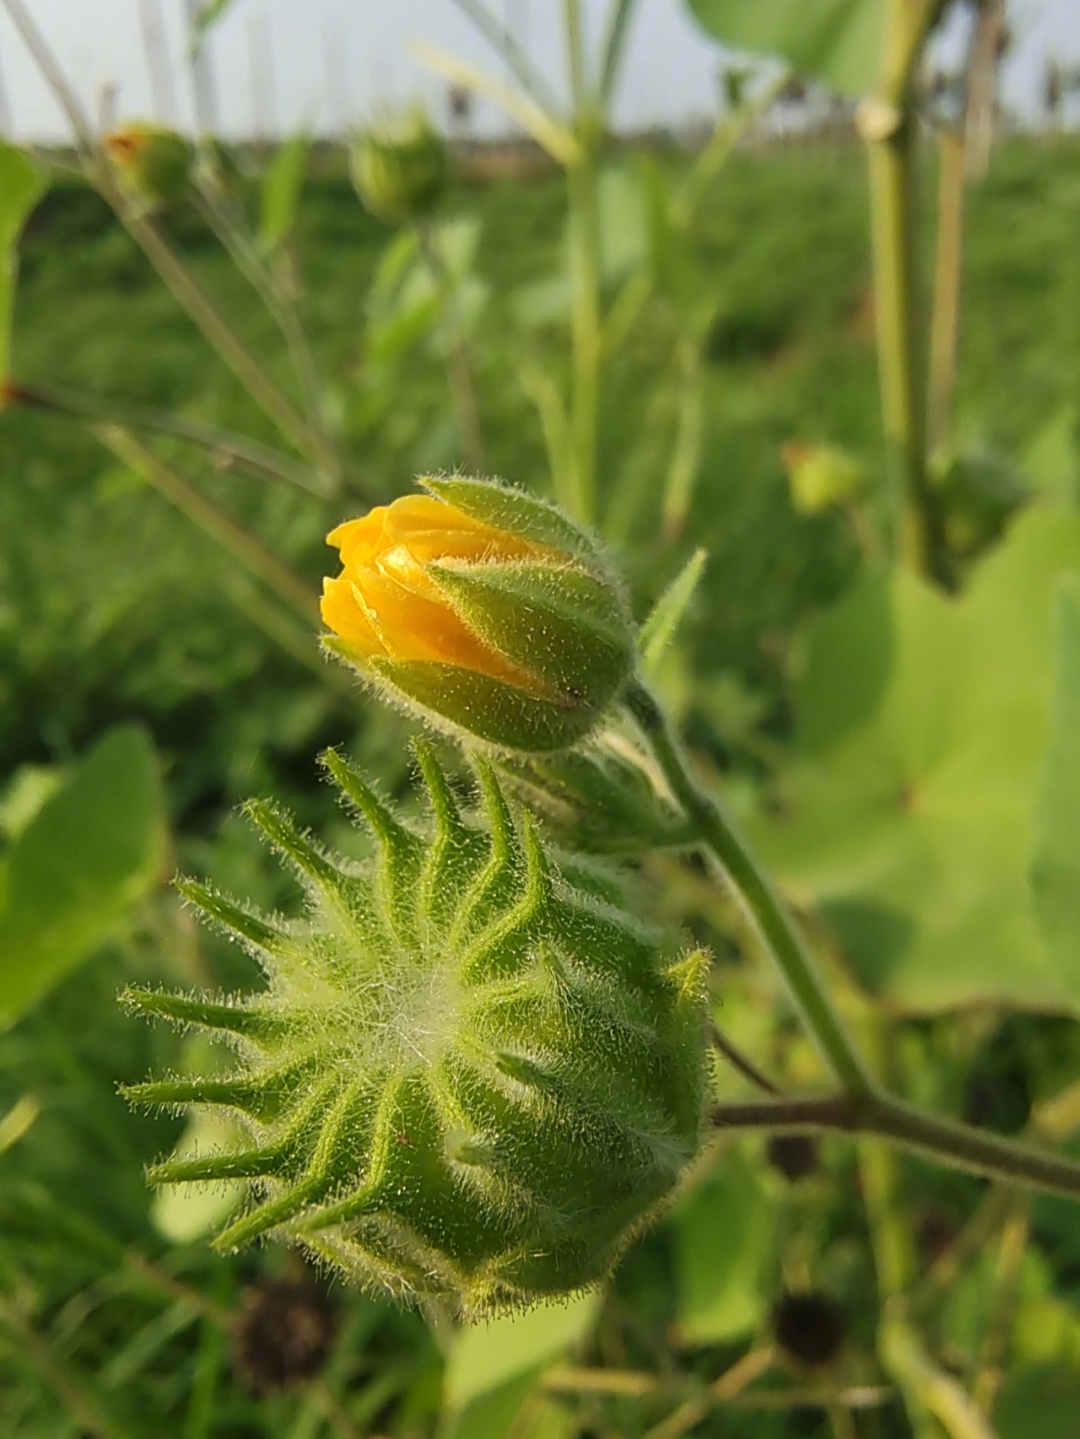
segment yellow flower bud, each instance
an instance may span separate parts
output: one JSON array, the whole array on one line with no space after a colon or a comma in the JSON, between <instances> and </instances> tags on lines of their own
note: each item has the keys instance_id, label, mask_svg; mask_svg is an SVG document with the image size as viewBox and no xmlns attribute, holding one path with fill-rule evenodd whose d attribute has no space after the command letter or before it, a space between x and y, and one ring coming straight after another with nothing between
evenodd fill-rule
<instances>
[{"instance_id":1,"label":"yellow flower bud","mask_svg":"<svg viewBox=\"0 0 1080 1439\"><path fill-rule=\"evenodd\" d=\"M325 581L321 615L333 635L326 648L426 713L502 748L539 752L565 747L589 731L627 678L634 663L633 633L624 597L593 541L551 505L499 484L455 478L422 481L429 494L406 496L336 528L327 540L341 551L342 574Z\"/></svg>"}]
</instances>

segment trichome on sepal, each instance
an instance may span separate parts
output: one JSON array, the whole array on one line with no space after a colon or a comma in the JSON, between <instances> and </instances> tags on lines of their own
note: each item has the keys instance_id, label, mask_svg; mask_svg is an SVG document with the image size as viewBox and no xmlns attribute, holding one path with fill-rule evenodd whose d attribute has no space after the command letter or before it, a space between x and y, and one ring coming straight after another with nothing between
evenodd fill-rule
<instances>
[{"instance_id":1,"label":"trichome on sepal","mask_svg":"<svg viewBox=\"0 0 1080 1439\"><path fill-rule=\"evenodd\" d=\"M152 1081L125 1091L137 1103L225 1107L240 1121L248 1141L235 1151L161 1162L149 1171L154 1184L247 1178L255 1201L216 1237L217 1246L232 1250L268 1233L295 1243L370 1287L472 1317L581 1288L603 1278L636 1232L663 1203L698 1149L703 1128L706 956L679 952L671 939L623 909L613 877L547 847L529 814L509 804L492 768L477 761L481 804L462 810L430 747L420 742L416 751L431 803L426 825L407 824L336 752L324 756L329 774L375 838L375 858L361 864L332 855L270 804L249 804L251 819L300 875L310 898L303 920L264 916L194 880L180 881L181 890L205 915L240 939L264 968L267 987L256 995L225 1000L131 988L126 1001L141 1012L210 1031L234 1047L231 1074Z\"/></svg>"}]
</instances>

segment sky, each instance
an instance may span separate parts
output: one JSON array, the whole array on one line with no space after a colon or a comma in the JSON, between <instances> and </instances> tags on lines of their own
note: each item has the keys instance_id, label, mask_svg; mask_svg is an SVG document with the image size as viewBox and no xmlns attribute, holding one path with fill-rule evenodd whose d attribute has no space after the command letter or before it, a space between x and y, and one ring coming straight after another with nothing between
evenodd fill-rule
<instances>
[{"instance_id":1,"label":"sky","mask_svg":"<svg viewBox=\"0 0 1080 1439\"><path fill-rule=\"evenodd\" d=\"M218 126L224 134L283 133L301 127L334 134L385 107L423 98L438 119L445 113L446 83L425 70L410 54L410 44L423 39L500 74L501 62L452 0L236 0L209 40L208 55ZM89 113L107 118L153 118L191 128L195 122L193 86L184 43L187 0L21 0L43 32ZM718 104L717 72L723 58L717 46L696 28L682 0L638 0L614 116L618 127L676 126L715 115ZM1080 67L1080 0L1009 0L1009 19L1016 41L1003 76L1006 101L1028 116L1037 112L1045 57L1050 54ZM21 141L65 139L66 127L0 1L0 130ZM506 22L557 89L564 72L558 0L487 0L488 8ZM506 133L512 127L489 101L475 108L471 129L480 134ZM153 85L145 35L157 22L165 37ZM587 23L595 41L608 0L582 0ZM945 55L957 48L957 30L942 41Z\"/></svg>"}]
</instances>

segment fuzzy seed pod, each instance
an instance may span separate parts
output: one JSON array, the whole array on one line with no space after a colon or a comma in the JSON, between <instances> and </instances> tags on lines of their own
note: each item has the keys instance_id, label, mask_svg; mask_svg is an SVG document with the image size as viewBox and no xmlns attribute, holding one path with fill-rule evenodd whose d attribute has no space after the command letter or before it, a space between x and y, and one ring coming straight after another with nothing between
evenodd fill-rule
<instances>
[{"instance_id":1,"label":"fuzzy seed pod","mask_svg":"<svg viewBox=\"0 0 1080 1439\"><path fill-rule=\"evenodd\" d=\"M353 183L364 206L379 219L392 224L402 224L424 218L435 209L450 179L446 147L421 109L415 108L390 118L359 135L354 143L350 158Z\"/></svg>"},{"instance_id":2,"label":"fuzzy seed pod","mask_svg":"<svg viewBox=\"0 0 1080 1439\"><path fill-rule=\"evenodd\" d=\"M462 813L428 746L416 747L432 802L429 828L407 827L337 754L326 755L327 769L375 836L377 855L366 865L331 857L266 804L251 804L251 817L300 874L310 894L309 917L299 922L263 917L200 884L186 880L180 888L203 912L243 939L267 973L267 988L255 997L222 1001L135 989L126 998L140 1011L218 1033L236 1049L235 1073L204 1080L175 1079L134 1086L128 1096L142 1103L228 1107L250 1135L243 1149L160 1163L149 1171L154 1184L247 1178L258 1201L216 1237L219 1248L235 1249L267 1233L292 1241L374 1289L470 1318L581 1288L600 1280L674 1185L698 1147L704 1105L705 956L677 956L662 935L619 908L610 877L547 853L529 816L511 812L492 770L479 766L484 815Z\"/></svg>"},{"instance_id":3,"label":"fuzzy seed pod","mask_svg":"<svg viewBox=\"0 0 1080 1439\"><path fill-rule=\"evenodd\" d=\"M151 207L177 200L185 193L189 185L195 157L194 147L185 137L171 130L148 123L135 122L106 136L105 147L120 176L125 188L138 200Z\"/></svg>"},{"instance_id":4,"label":"fuzzy seed pod","mask_svg":"<svg viewBox=\"0 0 1080 1439\"><path fill-rule=\"evenodd\" d=\"M594 729L635 665L634 633L623 590L593 539L548 503L493 481L426 477L420 481L429 494L406 496L336 528L327 539L341 551L343 574L325 582L321 617L333 633L325 647L392 695L431 718L503 749L538 753L564 748Z\"/></svg>"}]
</instances>

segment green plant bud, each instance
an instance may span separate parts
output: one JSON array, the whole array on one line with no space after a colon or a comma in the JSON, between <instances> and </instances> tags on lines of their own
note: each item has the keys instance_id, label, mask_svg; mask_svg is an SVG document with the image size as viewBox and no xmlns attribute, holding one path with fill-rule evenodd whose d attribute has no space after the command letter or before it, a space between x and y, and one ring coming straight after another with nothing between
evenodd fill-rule
<instances>
[{"instance_id":1,"label":"green plant bud","mask_svg":"<svg viewBox=\"0 0 1080 1439\"><path fill-rule=\"evenodd\" d=\"M604 731L577 747L549 755L503 756L498 763L511 788L568 848L612 855L633 853L678 842L686 823L648 757L615 731Z\"/></svg>"},{"instance_id":2,"label":"green plant bud","mask_svg":"<svg viewBox=\"0 0 1080 1439\"><path fill-rule=\"evenodd\" d=\"M421 108L414 108L390 118L364 132L355 139L350 158L353 183L364 206L378 218L393 224L401 224L425 217L435 209L450 179L446 147Z\"/></svg>"},{"instance_id":3,"label":"green plant bud","mask_svg":"<svg viewBox=\"0 0 1080 1439\"><path fill-rule=\"evenodd\" d=\"M294 1242L373 1289L471 1318L579 1289L603 1279L635 1233L666 1199L699 1146L704 1101L705 955L676 955L666 938L615 903L616 880L548 853L528 815L511 809L491 769L479 766L483 814L461 812L428 746L417 746L432 815L427 827L407 826L336 753L324 757L329 771L376 839L376 856L361 865L333 857L267 804L250 805L252 819L297 870L309 892L309 916L300 922L264 917L200 884L184 881L182 892L253 951L268 979L262 994L222 1001L135 989L126 998L138 1010L221 1035L237 1052L231 1074L150 1082L127 1091L136 1102L227 1109L245 1129L244 1145L154 1166L152 1183L247 1179L258 1200L217 1236L220 1248L235 1249L266 1233Z\"/></svg>"},{"instance_id":4,"label":"green plant bud","mask_svg":"<svg viewBox=\"0 0 1080 1439\"><path fill-rule=\"evenodd\" d=\"M148 123L135 122L106 136L104 145L126 188L135 198L153 206L181 199L189 186L195 157L194 147L186 138L174 131Z\"/></svg>"},{"instance_id":5,"label":"green plant bud","mask_svg":"<svg viewBox=\"0 0 1080 1439\"><path fill-rule=\"evenodd\" d=\"M463 732L507 750L545 752L571 745L595 728L637 662L633 629L624 592L592 539L553 506L505 485L456 477L423 480L428 496L406 496L336 528L328 538L342 552L343 574L325 582L321 616L334 634L326 647L393 695Z\"/></svg>"},{"instance_id":6,"label":"green plant bud","mask_svg":"<svg viewBox=\"0 0 1080 1439\"><path fill-rule=\"evenodd\" d=\"M802 514L815 514L854 498L866 488L868 478L864 465L854 456L839 447L828 445L806 445L792 442L783 446L782 458L787 470L792 503L795 509Z\"/></svg>"}]
</instances>

